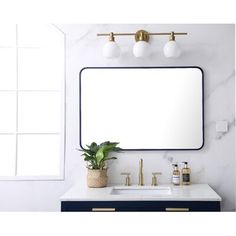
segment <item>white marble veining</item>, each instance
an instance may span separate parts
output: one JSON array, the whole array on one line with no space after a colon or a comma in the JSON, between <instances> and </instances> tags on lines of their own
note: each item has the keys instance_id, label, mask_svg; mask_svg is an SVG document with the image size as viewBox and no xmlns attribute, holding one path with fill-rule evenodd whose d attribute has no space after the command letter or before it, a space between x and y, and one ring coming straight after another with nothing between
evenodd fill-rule
<instances>
[{"instance_id":1,"label":"white marble veining","mask_svg":"<svg viewBox=\"0 0 236 236\"><path fill-rule=\"evenodd\" d=\"M81 187L80 185L76 185L69 189L65 194L61 196L60 200L63 201L222 201L221 197L207 184L195 184L188 186L175 186L165 184L167 185L162 185L157 187L147 186L142 187L134 186L125 187L123 186L111 186L103 188L93 188ZM148 190L162 188L169 188L171 192L170 194L155 194L155 193L147 195L143 194L126 194L128 195L123 194L119 195L120 194L112 194L113 188L118 189L140 189L138 190L144 189Z\"/></svg>"}]
</instances>

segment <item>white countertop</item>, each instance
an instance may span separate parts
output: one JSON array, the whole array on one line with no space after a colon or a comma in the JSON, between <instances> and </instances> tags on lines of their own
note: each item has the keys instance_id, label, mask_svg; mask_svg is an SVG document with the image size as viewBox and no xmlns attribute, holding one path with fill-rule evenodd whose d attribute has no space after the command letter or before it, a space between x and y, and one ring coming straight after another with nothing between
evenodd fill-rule
<instances>
[{"instance_id":1,"label":"white countertop","mask_svg":"<svg viewBox=\"0 0 236 236\"><path fill-rule=\"evenodd\" d=\"M220 201L222 200L220 196L207 184L194 184L187 186L174 186L170 184L160 185L157 187L169 187L171 190L171 194L155 195L117 195L111 194L113 188L116 187L132 188L136 188L137 186L129 186L129 187L115 185L102 188L92 188L84 187L76 185L69 189L65 194L61 196L60 200L63 201ZM139 186L137 188L156 188L151 186Z\"/></svg>"}]
</instances>

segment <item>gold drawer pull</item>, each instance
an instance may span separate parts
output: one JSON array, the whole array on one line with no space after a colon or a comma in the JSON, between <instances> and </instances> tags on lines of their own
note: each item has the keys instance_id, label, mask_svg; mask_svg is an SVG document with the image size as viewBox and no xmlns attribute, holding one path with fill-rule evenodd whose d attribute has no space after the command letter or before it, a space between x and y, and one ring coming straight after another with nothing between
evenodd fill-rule
<instances>
[{"instance_id":1,"label":"gold drawer pull","mask_svg":"<svg viewBox=\"0 0 236 236\"><path fill-rule=\"evenodd\" d=\"M169 212L188 212L189 210L189 208L166 208L165 210Z\"/></svg>"},{"instance_id":2,"label":"gold drawer pull","mask_svg":"<svg viewBox=\"0 0 236 236\"><path fill-rule=\"evenodd\" d=\"M95 212L113 212L117 209L113 208L92 208L92 211Z\"/></svg>"}]
</instances>

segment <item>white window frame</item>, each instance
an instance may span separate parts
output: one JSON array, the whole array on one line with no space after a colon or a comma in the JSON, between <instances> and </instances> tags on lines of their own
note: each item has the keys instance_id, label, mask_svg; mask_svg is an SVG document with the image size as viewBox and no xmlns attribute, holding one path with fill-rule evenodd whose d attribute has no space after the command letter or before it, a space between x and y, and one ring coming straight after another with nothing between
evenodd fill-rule
<instances>
[{"instance_id":1,"label":"white window frame","mask_svg":"<svg viewBox=\"0 0 236 236\"><path fill-rule=\"evenodd\" d=\"M0 92L15 92L16 96L16 132L0 132L0 135L15 135L16 140L15 159L15 176L0 176L0 181L61 181L65 180L65 148L66 142L65 144L66 136L66 37L65 33L56 26L57 25L51 24L56 29L63 35L64 45L64 72L62 84L62 89L60 90L45 89L35 90L22 90L18 89L18 48L28 48L26 47L22 47L18 46L18 27L16 23L16 43L14 47L16 51L16 89L0 89ZM61 106L61 132L53 133L54 132L46 133L34 133L18 132L18 92L57 92L61 93L62 99ZM31 176L17 176L18 149L17 145L18 145L18 134L23 135L31 134L34 135L47 135L60 134L61 138L60 153L60 174L55 176L51 175L49 176L45 175L39 176L41 175ZM10 48L4 46L0 48Z\"/></svg>"}]
</instances>

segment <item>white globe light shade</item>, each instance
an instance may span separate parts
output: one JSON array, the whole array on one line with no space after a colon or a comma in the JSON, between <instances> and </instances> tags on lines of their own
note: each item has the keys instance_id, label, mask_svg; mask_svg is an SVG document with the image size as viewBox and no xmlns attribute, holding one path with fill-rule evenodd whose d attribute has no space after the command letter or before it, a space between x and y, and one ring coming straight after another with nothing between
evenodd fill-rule
<instances>
[{"instance_id":1,"label":"white globe light shade","mask_svg":"<svg viewBox=\"0 0 236 236\"><path fill-rule=\"evenodd\" d=\"M150 55L150 47L149 43L148 43L144 41L139 41L137 42L136 42L133 48L133 52L134 56L140 58L142 57L146 57Z\"/></svg>"},{"instance_id":2,"label":"white globe light shade","mask_svg":"<svg viewBox=\"0 0 236 236\"><path fill-rule=\"evenodd\" d=\"M170 58L176 58L180 56L181 54L181 50L176 42L176 41L171 40L173 41L168 41L165 45L163 50L165 57Z\"/></svg>"},{"instance_id":3,"label":"white globe light shade","mask_svg":"<svg viewBox=\"0 0 236 236\"><path fill-rule=\"evenodd\" d=\"M103 48L103 56L107 58L115 58L120 56L120 48L115 41L110 41L106 43Z\"/></svg>"}]
</instances>

